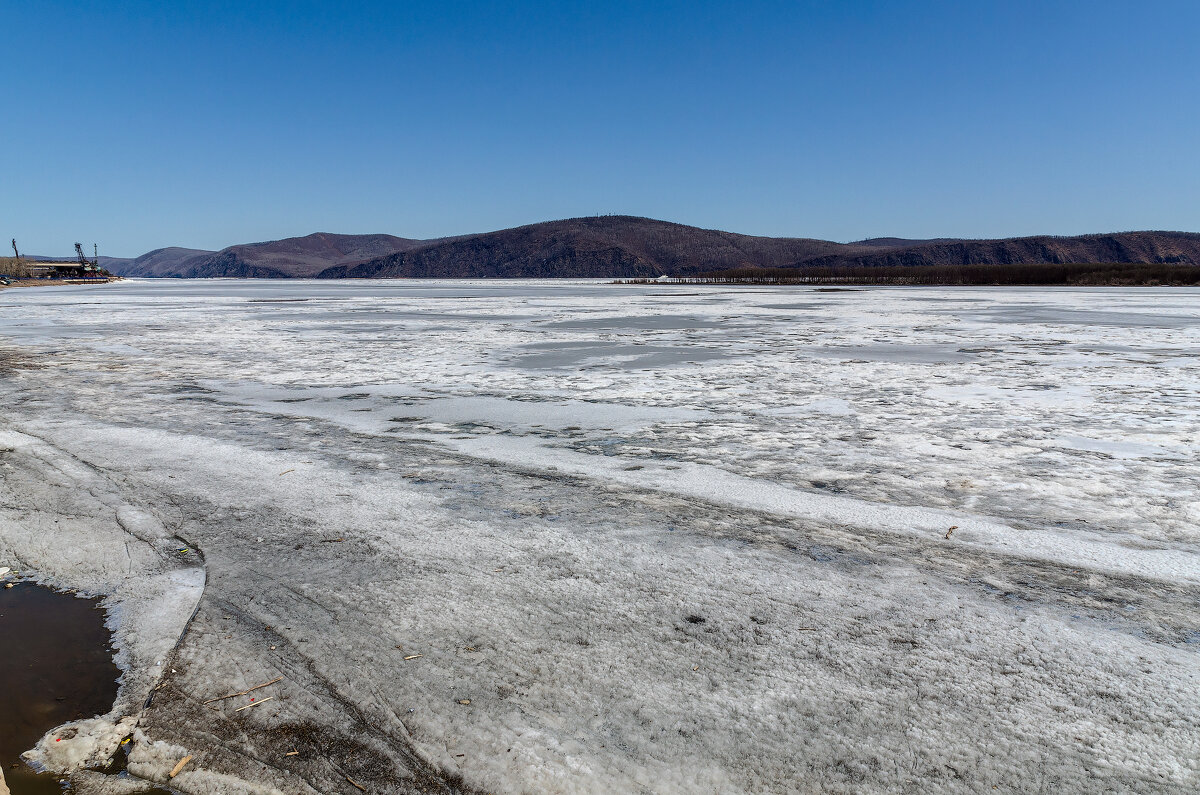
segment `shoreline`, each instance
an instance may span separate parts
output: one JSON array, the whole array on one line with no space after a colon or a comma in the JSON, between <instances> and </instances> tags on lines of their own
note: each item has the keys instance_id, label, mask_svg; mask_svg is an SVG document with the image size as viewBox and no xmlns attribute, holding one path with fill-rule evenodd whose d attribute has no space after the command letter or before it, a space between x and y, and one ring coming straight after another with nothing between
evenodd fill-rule
<instances>
[{"instance_id":1,"label":"shoreline","mask_svg":"<svg viewBox=\"0 0 1200 795\"><path fill-rule=\"evenodd\" d=\"M18 279L9 284L0 283L0 290L15 288L56 286L71 285L104 284L124 280L118 276L113 276L102 279Z\"/></svg>"}]
</instances>

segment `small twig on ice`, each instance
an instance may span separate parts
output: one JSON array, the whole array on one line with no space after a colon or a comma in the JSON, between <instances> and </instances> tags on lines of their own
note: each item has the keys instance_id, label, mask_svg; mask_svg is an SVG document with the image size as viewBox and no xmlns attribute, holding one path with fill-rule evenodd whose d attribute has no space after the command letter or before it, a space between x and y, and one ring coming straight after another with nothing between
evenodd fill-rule
<instances>
[{"instance_id":1,"label":"small twig on ice","mask_svg":"<svg viewBox=\"0 0 1200 795\"><path fill-rule=\"evenodd\" d=\"M234 712L241 711L267 702L273 700L274 696L272 696L259 701L250 703L238 708L234 710Z\"/></svg>"},{"instance_id":2,"label":"small twig on ice","mask_svg":"<svg viewBox=\"0 0 1200 795\"><path fill-rule=\"evenodd\" d=\"M255 690L274 684L282 680L284 676L279 676L274 679L247 689L242 691L219 697L202 702L202 704L208 704L217 701L244 695Z\"/></svg>"},{"instance_id":3,"label":"small twig on ice","mask_svg":"<svg viewBox=\"0 0 1200 795\"><path fill-rule=\"evenodd\" d=\"M167 776L172 779L178 775L188 762L192 760L193 756L189 754L180 760L173 768Z\"/></svg>"}]
</instances>

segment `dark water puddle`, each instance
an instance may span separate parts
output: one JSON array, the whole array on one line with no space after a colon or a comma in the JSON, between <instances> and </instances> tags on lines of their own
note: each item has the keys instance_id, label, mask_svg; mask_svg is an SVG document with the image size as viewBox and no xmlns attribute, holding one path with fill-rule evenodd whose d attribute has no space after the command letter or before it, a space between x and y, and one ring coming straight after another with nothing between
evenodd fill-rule
<instances>
[{"instance_id":1,"label":"dark water puddle","mask_svg":"<svg viewBox=\"0 0 1200 795\"><path fill-rule=\"evenodd\" d=\"M52 775L35 773L19 756L33 746L44 733L62 723L108 713L116 699L120 671L113 661L111 632L105 627L105 615L97 599L83 599L29 583L17 583L11 588L0 588L0 764L12 795L62 795L62 786Z\"/></svg>"}]
</instances>

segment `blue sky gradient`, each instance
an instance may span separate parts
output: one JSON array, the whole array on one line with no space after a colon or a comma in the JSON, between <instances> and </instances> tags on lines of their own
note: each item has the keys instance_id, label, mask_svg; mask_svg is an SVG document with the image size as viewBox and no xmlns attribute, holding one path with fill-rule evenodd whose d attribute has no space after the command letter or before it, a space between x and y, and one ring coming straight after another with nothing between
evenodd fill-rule
<instances>
[{"instance_id":1,"label":"blue sky gradient","mask_svg":"<svg viewBox=\"0 0 1200 795\"><path fill-rule=\"evenodd\" d=\"M1150 229L1196 230L1200 199L1200 2L1145 2L685 2L625 3L442 2L438 3L184 2L13 2L0 11L6 55L0 78L6 120L0 128L0 235L32 253L67 255L74 241L99 242L101 253L129 257L166 244L210 248L322 231L436 237L580 215L627 213L746 233L850 240L883 235L981 237Z\"/></svg>"}]
</instances>

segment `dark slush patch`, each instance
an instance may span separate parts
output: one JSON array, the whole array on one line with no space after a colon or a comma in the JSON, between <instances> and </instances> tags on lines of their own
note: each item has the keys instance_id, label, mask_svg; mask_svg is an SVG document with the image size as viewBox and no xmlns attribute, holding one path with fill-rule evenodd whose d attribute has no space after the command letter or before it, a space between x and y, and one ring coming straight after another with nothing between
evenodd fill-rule
<instances>
[{"instance_id":1,"label":"dark slush patch","mask_svg":"<svg viewBox=\"0 0 1200 795\"><path fill-rule=\"evenodd\" d=\"M19 756L32 747L45 732L63 723L108 713L117 697L119 670L113 661L111 634L105 625L105 615L97 599L84 599L29 583L17 583L11 588L0 588L0 717L0 764L12 795L60 795L63 786L51 775L35 773Z\"/></svg>"}]
</instances>

